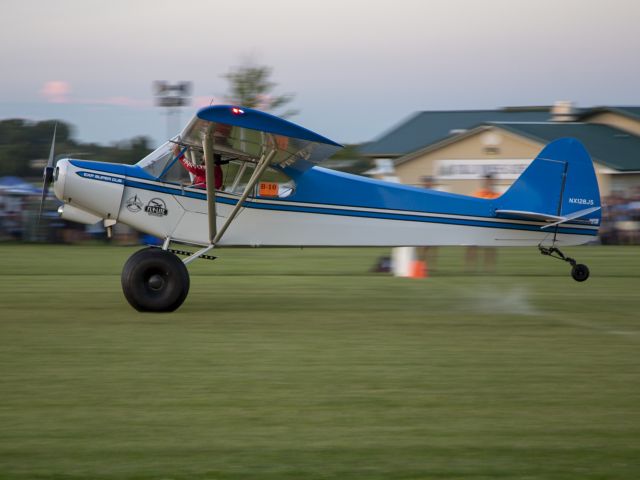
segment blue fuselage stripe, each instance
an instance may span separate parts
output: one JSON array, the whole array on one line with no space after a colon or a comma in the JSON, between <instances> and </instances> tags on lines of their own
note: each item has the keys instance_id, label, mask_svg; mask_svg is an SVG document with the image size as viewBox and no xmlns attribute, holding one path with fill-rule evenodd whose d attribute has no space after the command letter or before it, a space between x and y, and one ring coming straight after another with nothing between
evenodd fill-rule
<instances>
[{"instance_id":1,"label":"blue fuselage stripe","mask_svg":"<svg viewBox=\"0 0 640 480\"><path fill-rule=\"evenodd\" d=\"M247 208L333 215L382 219L393 220L422 222L479 227L536 231L540 231L540 226L523 224L464 219L441 217L429 217L413 215L409 213L405 214L336 209L324 207L316 207L293 205L289 205L284 202L280 204L254 202L248 199L244 204ZM125 182L126 186L202 200L206 200L206 194L175 188L139 182L127 177ZM567 234L588 235L593 236L597 235L597 230L590 230L566 228L560 227L558 233ZM237 200L217 196L216 201L220 203L235 205Z\"/></svg>"}]
</instances>

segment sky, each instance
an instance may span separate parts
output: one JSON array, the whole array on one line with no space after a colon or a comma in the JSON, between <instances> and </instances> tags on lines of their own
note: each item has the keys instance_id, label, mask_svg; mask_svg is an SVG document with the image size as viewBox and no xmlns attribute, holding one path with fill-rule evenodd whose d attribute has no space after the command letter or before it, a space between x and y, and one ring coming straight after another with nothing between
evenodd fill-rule
<instances>
[{"instance_id":1,"label":"sky","mask_svg":"<svg viewBox=\"0 0 640 480\"><path fill-rule=\"evenodd\" d=\"M290 106L301 112L291 120L341 143L370 141L417 110L480 109L519 105L549 105L558 100L571 100L578 106L609 105L639 105L640 2L633 0L421 0L326 0L318 1L296 0L109 0L1 0L3 27L0 31L0 61L3 66L0 82L0 118L59 119L73 123L77 139L107 144L145 134L159 144L168 136L167 115L154 104L152 81L193 81L193 104L180 110L180 127L202 106L223 102L228 84L222 76L234 67L248 61L272 67L277 92L296 95Z\"/></svg>"}]
</instances>

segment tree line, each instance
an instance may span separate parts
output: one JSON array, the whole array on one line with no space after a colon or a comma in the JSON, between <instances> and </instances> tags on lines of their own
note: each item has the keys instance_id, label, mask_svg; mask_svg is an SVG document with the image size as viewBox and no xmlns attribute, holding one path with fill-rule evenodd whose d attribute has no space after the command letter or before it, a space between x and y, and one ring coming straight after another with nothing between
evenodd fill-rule
<instances>
[{"instance_id":1,"label":"tree line","mask_svg":"<svg viewBox=\"0 0 640 480\"><path fill-rule=\"evenodd\" d=\"M34 160L48 159L55 124L57 124L56 143L55 154L102 161L131 164L136 162L151 152L151 139L144 136L137 136L131 139L107 146L94 143L86 143L75 140L72 135L73 127L66 122L51 120L36 122L23 119L9 119L0 121L0 176L11 175L26 177L36 177L41 175L42 167L34 165Z\"/></svg>"}]
</instances>

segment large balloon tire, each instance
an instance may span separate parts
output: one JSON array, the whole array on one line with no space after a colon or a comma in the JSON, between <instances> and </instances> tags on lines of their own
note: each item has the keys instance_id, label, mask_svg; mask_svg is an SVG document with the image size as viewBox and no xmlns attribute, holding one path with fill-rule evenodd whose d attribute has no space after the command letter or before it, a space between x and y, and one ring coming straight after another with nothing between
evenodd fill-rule
<instances>
[{"instance_id":1,"label":"large balloon tire","mask_svg":"<svg viewBox=\"0 0 640 480\"><path fill-rule=\"evenodd\" d=\"M188 294L190 283L189 275L186 266L175 254L156 248L147 248L134 253L126 262L123 269L121 279L124 295L132 307L141 312L172 312L182 305Z\"/></svg>"}]
</instances>

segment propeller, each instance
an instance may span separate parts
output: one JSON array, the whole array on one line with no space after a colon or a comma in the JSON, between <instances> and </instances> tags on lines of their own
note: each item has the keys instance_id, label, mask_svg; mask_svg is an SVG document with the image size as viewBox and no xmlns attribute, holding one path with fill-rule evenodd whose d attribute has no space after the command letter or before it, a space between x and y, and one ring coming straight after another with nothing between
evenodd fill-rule
<instances>
[{"instance_id":1,"label":"propeller","mask_svg":"<svg viewBox=\"0 0 640 480\"><path fill-rule=\"evenodd\" d=\"M53 139L51 145L50 152L47 164L43 172L43 184L42 193L39 212L38 221L40 221L42 214L45 200L48 193L49 188L53 180L54 172L54 160L55 142L57 127L57 122L54 127Z\"/></svg>"}]
</instances>

